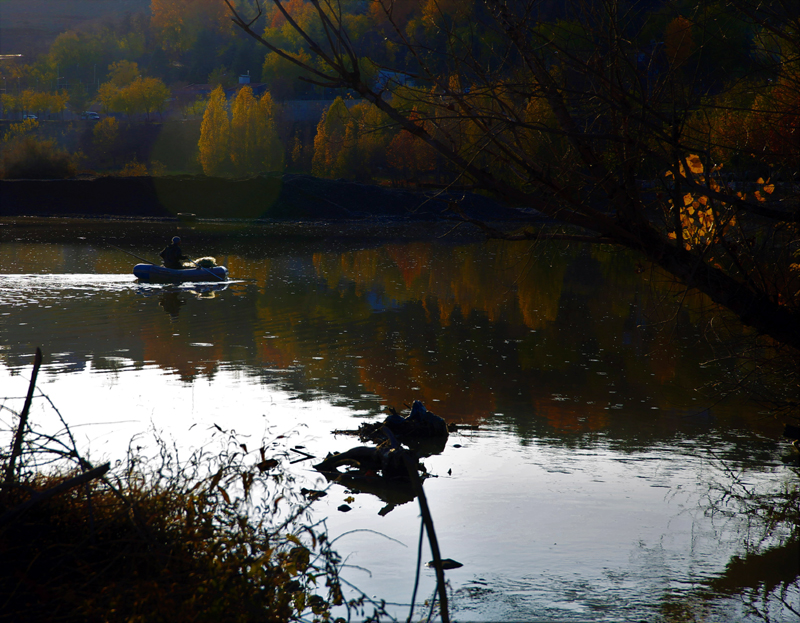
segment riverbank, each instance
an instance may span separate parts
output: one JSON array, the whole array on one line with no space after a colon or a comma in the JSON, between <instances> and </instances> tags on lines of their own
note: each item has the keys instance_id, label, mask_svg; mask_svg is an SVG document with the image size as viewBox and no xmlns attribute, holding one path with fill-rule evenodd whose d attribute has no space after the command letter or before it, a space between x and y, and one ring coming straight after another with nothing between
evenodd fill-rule
<instances>
[{"instance_id":1,"label":"riverbank","mask_svg":"<svg viewBox=\"0 0 800 623\"><path fill-rule=\"evenodd\" d=\"M455 202L470 218L497 221L519 220L519 213L481 195L456 191L398 189L343 180L328 180L305 175L285 174L281 175L264 175L247 179L212 178L203 176L131 177L101 177L86 179L51 180L0 180L0 216L18 216L63 217L180 219L179 215L191 214L200 219L297 220L309 221L320 220L351 221L385 219L412 221L426 221L448 219L456 215L447 208Z\"/></svg>"}]
</instances>

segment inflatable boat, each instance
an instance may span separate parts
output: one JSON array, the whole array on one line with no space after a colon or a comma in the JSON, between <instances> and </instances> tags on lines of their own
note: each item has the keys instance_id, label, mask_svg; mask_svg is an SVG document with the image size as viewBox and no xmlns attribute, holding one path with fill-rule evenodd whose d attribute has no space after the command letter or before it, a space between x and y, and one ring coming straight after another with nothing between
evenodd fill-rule
<instances>
[{"instance_id":1,"label":"inflatable boat","mask_svg":"<svg viewBox=\"0 0 800 623\"><path fill-rule=\"evenodd\" d=\"M139 280L149 282L163 282L168 283L194 281L195 282L213 282L226 281L228 277L228 271L226 267L222 266L215 266L206 268L172 269L152 264L137 264L133 269L133 273Z\"/></svg>"}]
</instances>

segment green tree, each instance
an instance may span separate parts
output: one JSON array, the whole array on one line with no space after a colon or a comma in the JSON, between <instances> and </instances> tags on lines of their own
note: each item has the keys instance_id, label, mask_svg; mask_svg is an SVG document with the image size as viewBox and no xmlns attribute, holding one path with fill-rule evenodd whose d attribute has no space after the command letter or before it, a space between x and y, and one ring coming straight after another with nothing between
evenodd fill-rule
<instances>
[{"instance_id":1,"label":"green tree","mask_svg":"<svg viewBox=\"0 0 800 623\"><path fill-rule=\"evenodd\" d=\"M126 60L113 63L108 67L108 82L119 88L127 86L134 82L136 78L142 75L137 63Z\"/></svg>"},{"instance_id":2,"label":"green tree","mask_svg":"<svg viewBox=\"0 0 800 623\"><path fill-rule=\"evenodd\" d=\"M262 80L267 83L274 98L280 101L297 98L310 93L319 88L307 82L302 81L299 77L309 75L298 64L275 53L269 53L265 56L262 68ZM291 57L296 59L305 64L310 64L312 59L310 54L303 49L296 53L289 53Z\"/></svg>"},{"instance_id":3,"label":"green tree","mask_svg":"<svg viewBox=\"0 0 800 623\"><path fill-rule=\"evenodd\" d=\"M161 80L156 78L148 77L146 78L137 78L125 91L133 91L130 95L135 101L139 111L145 113L148 119L153 112L163 112L170 94L169 90Z\"/></svg>"},{"instance_id":4,"label":"green tree","mask_svg":"<svg viewBox=\"0 0 800 623\"><path fill-rule=\"evenodd\" d=\"M137 63L122 62L113 64L110 68L109 81L102 84L98 90L98 95L105 112L119 112L131 116L144 113L148 119L153 112L163 111L170 94L169 90L160 79L149 77L142 77L139 73Z\"/></svg>"},{"instance_id":5,"label":"green tree","mask_svg":"<svg viewBox=\"0 0 800 623\"><path fill-rule=\"evenodd\" d=\"M230 136L230 123L227 110L227 102L223 88L219 86L211 93L201 125L201 134L198 145L200 162L206 175L218 175L223 171L224 167L230 156L229 148Z\"/></svg>"}]
</instances>

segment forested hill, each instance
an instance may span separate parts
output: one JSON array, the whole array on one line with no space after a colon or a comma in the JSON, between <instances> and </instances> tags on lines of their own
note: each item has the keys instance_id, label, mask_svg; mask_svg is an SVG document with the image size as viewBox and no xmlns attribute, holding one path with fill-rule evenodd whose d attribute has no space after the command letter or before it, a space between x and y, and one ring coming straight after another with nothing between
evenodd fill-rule
<instances>
[{"instance_id":1,"label":"forested hill","mask_svg":"<svg viewBox=\"0 0 800 623\"><path fill-rule=\"evenodd\" d=\"M58 35L70 31L85 31L105 23L123 20L126 15L149 12L151 0L4 0L0 4L0 54L22 54L28 57L47 51Z\"/></svg>"}]
</instances>

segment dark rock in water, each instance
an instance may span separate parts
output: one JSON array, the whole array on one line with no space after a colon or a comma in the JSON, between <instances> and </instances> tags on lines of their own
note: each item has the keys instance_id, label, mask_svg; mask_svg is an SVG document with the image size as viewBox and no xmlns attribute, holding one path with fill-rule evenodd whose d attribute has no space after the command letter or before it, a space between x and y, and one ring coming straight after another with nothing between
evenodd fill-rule
<instances>
[{"instance_id":1,"label":"dark rock in water","mask_svg":"<svg viewBox=\"0 0 800 623\"><path fill-rule=\"evenodd\" d=\"M341 512L348 512L353 509L348 505L346 504L342 504L336 509L339 510Z\"/></svg>"},{"instance_id":2,"label":"dark rock in water","mask_svg":"<svg viewBox=\"0 0 800 623\"><path fill-rule=\"evenodd\" d=\"M405 441L409 439L422 439L447 438L449 433L447 424L444 419L427 410L421 401L417 400L413 403L410 414L405 418L394 411L380 423L363 424L359 431L359 435L364 439L373 439L378 435L381 428L385 425L400 440Z\"/></svg>"}]
</instances>

